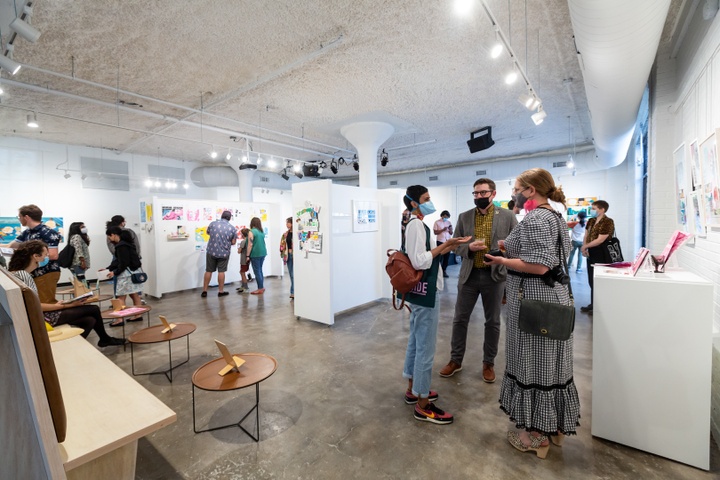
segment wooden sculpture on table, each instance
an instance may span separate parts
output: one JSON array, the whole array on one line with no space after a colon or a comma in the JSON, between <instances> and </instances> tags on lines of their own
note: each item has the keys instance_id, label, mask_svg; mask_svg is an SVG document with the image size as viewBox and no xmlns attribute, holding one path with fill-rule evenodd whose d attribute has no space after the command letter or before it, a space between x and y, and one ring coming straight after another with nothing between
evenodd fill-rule
<instances>
[{"instance_id":1,"label":"wooden sculpture on table","mask_svg":"<svg viewBox=\"0 0 720 480\"><path fill-rule=\"evenodd\" d=\"M159 315L159 317L162 323L165 327L161 332L162 334L167 333L173 330L176 326L176 324L172 323L168 323L168 322L165 316L161 315Z\"/></svg>"},{"instance_id":2,"label":"wooden sculpture on table","mask_svg":"<svg viewBox=\"0 0 720 480\"><path fill-rule=\"evenodd\" d=\"M227 364L227 365L218 372L219 376L223 376L233 370L239 371L239 367L241 367L246 361L236 356L231 355L226 345L218 340L214 340L216 344Z\"/></svg>"}]
</instances>

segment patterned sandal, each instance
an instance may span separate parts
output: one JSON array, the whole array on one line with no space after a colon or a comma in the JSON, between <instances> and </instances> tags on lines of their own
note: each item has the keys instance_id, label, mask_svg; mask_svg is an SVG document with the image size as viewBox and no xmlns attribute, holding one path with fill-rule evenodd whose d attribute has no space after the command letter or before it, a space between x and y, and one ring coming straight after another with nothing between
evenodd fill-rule
<instances>
[{"instance_id":1,"label":"patterned sandal","mask_svg":"<svg viewBox=\"0 0 720 480\"><path fill-rule=\"evenodd\" d=\"M512 446L518 450L523 452L534 451L539 458L544 459L549 451L549 443L543 446L542 443L547 441L548 437L544 435L537 437L530 435L531 444L529 445L524 444L519 435L516 431L507 431L507 439Z\"/></svg>"}]
</instances>

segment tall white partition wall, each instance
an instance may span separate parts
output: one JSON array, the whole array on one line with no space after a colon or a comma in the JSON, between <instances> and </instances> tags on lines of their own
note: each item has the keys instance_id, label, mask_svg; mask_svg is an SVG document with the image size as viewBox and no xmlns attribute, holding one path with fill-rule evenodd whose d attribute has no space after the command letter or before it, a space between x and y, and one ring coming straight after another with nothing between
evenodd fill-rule
<instances>
[{"instance_id":1,"label":"tall white partition wall","mask_svg":"<svg viewBox=\"0 0 720 480\"><path fill-rule=\"evenodd\" d=\"M140 200L141 219L140 237L143 268L149 275L143 293L159 298L166 293L202 287L207 243L207 237L203 230L226 209L233 212L232 225L238 227L248 227L252 217L260 217L266 234L267 256L263 266L263 272L266 276L281 275L283 266L279 256L274 254L284 230L284 223L277 205L269 204L207 200L184 200L153 197ZM225 279L226 283L239 281L240 257L233 247ZM188 237L178 235L180 227ZM217 277L214 273L212 285L217 285Z\"/></svg>"},{"instance_id":2,"label":"tall white partition wall","mask_svg":"<svg viewBox=\"0 0 720 480\"><path fill-rule=\"evenodd\" d=\"M397 192L382 192L372 189L335 185L329 180L293 184L294 215L309 206L320 209L318 214L319 230L322 235L322 253L312 253L300 249L296 227L294 250L295 284L295 313L298 317L305 318L330 325L334 324L335 314L381 298L390 296L389 283L385 278L385 253L388 248L398 248L400 241L400 218L402 210ZM378 230L358 232L353 230L353 202L373 202L378 212Z\"/></svg>"}]
</instances>

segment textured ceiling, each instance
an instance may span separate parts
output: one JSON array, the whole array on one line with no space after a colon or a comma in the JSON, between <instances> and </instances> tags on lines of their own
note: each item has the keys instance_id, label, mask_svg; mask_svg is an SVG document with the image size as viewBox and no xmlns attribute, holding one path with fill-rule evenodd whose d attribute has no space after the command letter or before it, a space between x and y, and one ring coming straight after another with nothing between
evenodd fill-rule
<instances>
[{"instance_id":1,"label":"textured ceiling","mask_svg":"<svg viewBox=\"0 0 720 480\"><path fill-rule=\"evenodd\" d=\"M442 164L450 165L558 149L591 142L587 103L565 0L487 1L548 113L545 123L536 127L517 98L526 91L521 80L509 87L502 81L511 65L507 55L492 61L488 54L495 37L491 22L477 1L471 15L462 17L453 12L453 0L382 1L360 0L242 0L169 1L105 0L37 0L31 22L43 33L36 45L16 40L14 58L25 66L12 80L24 85L5 84L0 109L0 134L112 149L116 151L222 164L224 153L240 154L246 145L241 137L250 135L254 152L306 161L329 160L331 156L351 156L354 149L340 134L340 125L364 115L378 113L398 118L403 124L383 146L390 152L390 164L379 171L402 171ZM490 149L470 155L466 143L471 131L491 124L496 145ZM0 0L3 45L9 38L7 26L14 16L14 0ZM24 125L28 111L36 111L42 132L34 132ZM207 156L213 145L222 154L214 161ZM357 175L350 167L343 167L339 175ZM78 81L93 81L107 89Z\"/></svg>"}]
</instances>

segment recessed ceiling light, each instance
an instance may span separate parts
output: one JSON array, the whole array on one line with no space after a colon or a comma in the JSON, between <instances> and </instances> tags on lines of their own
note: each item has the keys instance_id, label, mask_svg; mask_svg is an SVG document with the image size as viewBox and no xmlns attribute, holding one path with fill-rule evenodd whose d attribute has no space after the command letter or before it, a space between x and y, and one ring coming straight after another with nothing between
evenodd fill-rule
<instances>
[{"instance_id":1,"label":"recessed ceiling light","mask_svg":"<svg viewBox=\"0 0 720 480\"><path fill-rule=\"evenodd\" d=\"M491 58L495 59L499 57L501 54L503 50L503 46L501 42L497 42L492 48L490 54L491 52Z\"/></svg>"},{"instance_id":2,"label":"recessed ceiling light","mask_svg":"<svg viewBox=\"0 0 720 480\"><path fill-rule=\"evenodd\" d=\"M505 83L509 85L513 84L517 79L518 75L516 71L514 70L512 71L506 75L505 79Z\"/></svg>"},{"instance_id":3,"label":"recessed ceiling light","mask_svg":"<svg viewBox=\"0 0 720 480\"><path fill-rule=\"evenodd\" d=\"M472 11L473 7L474 0L455 0L454 5L454 10L457 15L468 15Z\"/></svg>"}]
</instances>

